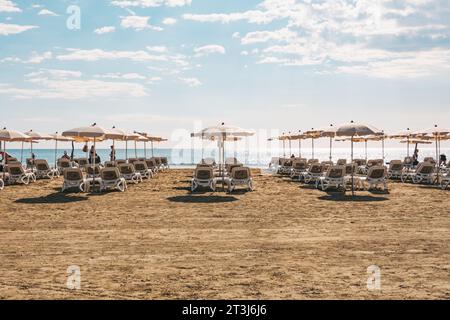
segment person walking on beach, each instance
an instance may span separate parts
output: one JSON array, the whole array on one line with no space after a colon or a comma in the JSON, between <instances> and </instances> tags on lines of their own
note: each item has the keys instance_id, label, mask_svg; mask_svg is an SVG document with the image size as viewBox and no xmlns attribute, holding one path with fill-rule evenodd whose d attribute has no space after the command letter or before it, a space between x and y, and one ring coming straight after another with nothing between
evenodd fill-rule
<instances>
[{"instance_id":1,"label":"person walking on beach","mask_svg":"<svg viewBox=\"0 0 450 320\"><path fill-rule=\"evenodd\" d=\"M447 159L445 154L442 154L440 155L439 166L445 166L447 163Z\"/></svg>"},{"instance_id":2,"label":"person walking on beach","mask_svg":"<svg viewBox=\"0 0 450 320\"><path fill-rule=\"evenodd\" d=\"M116 151L114 145L112 145L111 148L110 157L110 161L113 162L116 160Z\"/></svg>"}]
</instances>

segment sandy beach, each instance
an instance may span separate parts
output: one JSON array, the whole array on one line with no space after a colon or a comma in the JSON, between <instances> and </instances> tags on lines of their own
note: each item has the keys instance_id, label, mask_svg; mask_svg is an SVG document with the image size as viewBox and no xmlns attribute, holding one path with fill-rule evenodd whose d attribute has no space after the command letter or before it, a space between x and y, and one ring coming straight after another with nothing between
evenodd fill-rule
<instances>
[{"instance_id":1,"label":"sandy beach","mask_svg":"<svg viewBox=\"0 0 450 320\"><path fill-rule=\"evenodd\" d=\"M170 170L123 193L114 192L98 195L93 194L59 193L63 179L41 180L28 186L7 186L0 194L0 299L354 299L450 299L450 246L449 191L409 184L390 183L390 194L359 192L355 201L339 193L325 193L286 178L262 175L254 171L256 191L231 194L205 191L192 194L188 190L192 170ZM381 268L381 291L367 290L367 267L375 264ZM81 290L67 290L67 270L72 264L81 268Z\"/></svg>"}]
</instances>

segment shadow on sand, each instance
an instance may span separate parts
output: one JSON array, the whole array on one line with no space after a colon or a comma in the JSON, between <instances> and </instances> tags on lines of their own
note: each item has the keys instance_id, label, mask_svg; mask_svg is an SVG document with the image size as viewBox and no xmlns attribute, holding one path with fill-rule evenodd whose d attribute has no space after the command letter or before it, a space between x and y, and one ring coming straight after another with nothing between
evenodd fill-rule
<instances>
[{"instance_id":1,"label":"shadow on sand","mask_svg":"<svg viewBox=\"0 0 450 320\"><path fill-rule=\"evenodd\" d=\"M25 198L19 199L15 201L16 203L29 204L51 204L72 203L79 202L89 200L85 197L71 196L68 195L71 193L66 193L56 192L58 193L53 193L45 196L33 198Z\"/></svg>"},{"instance_id":2,"label":"shadow on sand","mask_svg":"<svg viewBox=\"0 0 450 320\"><path fill-rule=\"evenodd\" d=\"M376 197L369 195L357 195L353 196L350 194L345 194L341 192L334 192L332 193L330 192L323 196L318 197L319 200L331 201L358 202L374 202L385 201L389 200L388 198L384 197Z\"/></svg>"},{"instance_id":3,"label":"shadow on sand","mask_svg":"<svg viewBox=\"0 0 450 320\"><path fill-rule=\"evenodd\" d=\"M183 203L224 203L237 201L238 199L232 196L217 196L213 195L207 196L203 195L199 195L191 194L193 195L180 196L176 196L167 198L168 200L172 202Z\"/></svg>"}]
</instances>

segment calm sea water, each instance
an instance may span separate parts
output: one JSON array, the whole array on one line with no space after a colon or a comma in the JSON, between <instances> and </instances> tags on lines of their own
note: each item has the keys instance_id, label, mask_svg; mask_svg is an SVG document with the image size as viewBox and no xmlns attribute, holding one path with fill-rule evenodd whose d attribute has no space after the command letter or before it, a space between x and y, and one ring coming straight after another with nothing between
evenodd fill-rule
<instances>
[{"instance_id":1,"label":"calm sea water","mask_svg":"<svg viewBox=\"0 0 450 320\"><path fill-rule=\"evenodd\" d=\"M202 158L202 149L154 149L153 156L167 157L171 165L176 166L191 166L199 162ZM242 162L253 167L266 167L270 161L272 157L282 156L284 150L280 149L272 149L270 150L227 152L225 157L236 157ZM55 149L35 149L34 152L37 159L46 159L50 165L54 165L55 159ZM385 148L385 160L402 159L406 156L406 148ZM30 157L30 149L24 149L23 152L19 149L8 149L7 152L11 154L19 160L22 158L23 162ZM337 148L333 150L333 159L336 160L341 158L350 159L350 148ZM315 148L315 157L321 161L328 160L329 156L329 148ZM369 148L367 152L368 159L378 159L382 158L382 152L380 148ZM419 158L430 157L435 157L435 149L431 147L427 148L420 148ZM203 151L203 157L210 157L218 159L218 149L207 149ZM128 157L144 157L145 150L141 149L136 150L128 150ZM102 161L109 160L109 149L99 149L98 153ZM365 148L355 148L354 155L355 158L365 158ZM302 151L302 157L308 158L312 158L312 154L311 149L305 148ZM117 159L125 159L125 149L116 149ZM86 157L85 153L78 149L74 149L74 156L77 158ZM71 154L71 148L57 150L58 157L62 156L65 150ZM450 159L450 148L441 148L441 153L446 154ZM147 150L147 158L152 156L151 150ZM298 148L291 151L298 157Z\"/></svg>"}]
</instances>

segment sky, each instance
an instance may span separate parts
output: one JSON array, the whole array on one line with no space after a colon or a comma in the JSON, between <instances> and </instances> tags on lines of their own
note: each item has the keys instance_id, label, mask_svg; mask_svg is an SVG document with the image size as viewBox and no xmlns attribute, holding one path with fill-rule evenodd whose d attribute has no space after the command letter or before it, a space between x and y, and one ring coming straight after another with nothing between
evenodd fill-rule
<instances>
[{"instance_id":1,"label":"sky","mask_svg":"<svg viewBox=\"0 0 450 320\"><path fill-rule=\"evenodd\" d=\"M450 127L450 0L261 0L106 0L38 1L0 0L0 126L23 131L59 132L75 127L97 123L105 127L117 126L129 131L138 130L176 140L185 133L223 122L272 134L355 121L369 124L389 132L429 128L436 124L443 127Z\"/></svg>"}]
</instances>

